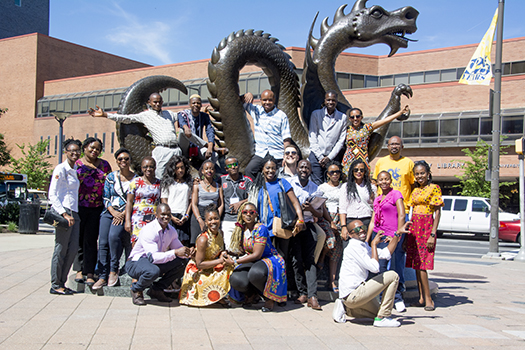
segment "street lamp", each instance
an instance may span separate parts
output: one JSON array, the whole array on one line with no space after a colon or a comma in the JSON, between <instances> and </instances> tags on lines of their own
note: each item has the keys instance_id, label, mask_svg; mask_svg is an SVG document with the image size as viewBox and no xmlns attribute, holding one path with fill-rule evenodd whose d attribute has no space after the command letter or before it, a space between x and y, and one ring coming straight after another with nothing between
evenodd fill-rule
<instances>
[{"instance_id":1,"label":"street lamp","mask_svg":"<svg viewBox=\"0 0 525 350\"><path fill-rule=\"evenodd\" d=\"M59 123L59 147L58 145L59 151L59 164L62 163L63 147L63 124L67 118L71 115L71 113L63 112L53 112L50 114L54 114L55 118Z\"/></svg>"},{"instance_id":2,"label":"street lamp","mask_svg":"<svg viewBox=\"0 0 525 350\"><path fill-rule=\"evenodd\" d=\"M520 242L521 246L518 255L513 260L517 261L525 262L525 214L524 216L525 208L525 202L524 204L525 196L524 162L525 140L523 137L515 141L515 149L519 159L519 187L520 209Z\"/></svg>"}]
</instances>

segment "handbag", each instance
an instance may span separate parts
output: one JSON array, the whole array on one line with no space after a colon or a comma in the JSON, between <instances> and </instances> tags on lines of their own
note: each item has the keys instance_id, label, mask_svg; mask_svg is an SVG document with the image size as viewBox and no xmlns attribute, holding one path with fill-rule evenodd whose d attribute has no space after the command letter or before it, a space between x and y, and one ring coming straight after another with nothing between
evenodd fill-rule
<instances>
[{"instance_id":1,"label":"handbag","mask_svg":"<svg viewBox=\"0 0 525 350\"><path fill-rule=\"evenodd\" d=\"M66 228L70 227L69 226L69 221L61 215L54 209L52 207L46 208L46 211L42 220L46 223L51 225L55 227Z\"/></svg>"},{"instance_id":2,"label":"handbag","mask_svg":"<svg viewBox=\"0 0 525 350\"><path fill-rule=\"evenodd\" d=\"M272 227L272 231L275 236L279 238L288 239L293 236L293 230L295 225L295 221L297 216L293 206L291 206L285 192L284 193L284 188L279 179L279 183L282 189L282 190L278 195L281 212L281 218L275 216L274 214ZM265 182L264 187L266 194L268 197L268 202L271 210L273 214L274 211L269 194L266 188L266 184ZM286 216L286 223L284 220L283 216Z\"/></svg>"}]
</instances>

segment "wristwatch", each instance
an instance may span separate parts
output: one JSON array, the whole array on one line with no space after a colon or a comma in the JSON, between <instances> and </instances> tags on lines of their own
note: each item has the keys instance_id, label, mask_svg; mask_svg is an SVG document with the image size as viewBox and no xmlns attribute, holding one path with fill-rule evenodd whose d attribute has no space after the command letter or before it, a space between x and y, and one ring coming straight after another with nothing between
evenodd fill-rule
<instances>
[{"instance_id":1,"label":"wristwatch","mask_svg":"<svg viewBox=\"0 0 525 350\"><path fill-rule=\"evenodd\" d=\"M436 234L435 233L431 233L430 236L434 238L435 238Z\"/></svg>"}]
</instances>

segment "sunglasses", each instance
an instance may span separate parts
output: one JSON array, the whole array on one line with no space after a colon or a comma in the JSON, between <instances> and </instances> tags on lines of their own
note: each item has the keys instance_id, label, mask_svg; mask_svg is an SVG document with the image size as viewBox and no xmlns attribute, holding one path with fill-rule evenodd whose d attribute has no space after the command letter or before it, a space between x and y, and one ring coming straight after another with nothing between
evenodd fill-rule
<instances>
[{"instance_id":1,"label":"sunglasses","mask_svg":"<svg viewBox=\"0 0 525 350\"><path fill-rule=\"evenodd\" d=\"M229 169L236 167L238 167L238 162L234 162L236 163L226 164L226 168L231 168Z\"/></svg>"},{"instance_id":2,"label":"sunglasses","mask_svg":"<svg viewBox=\"0 0 525 350\"><path fill-rule=\"evenodd\" d=\"M365 173L365 169L363 168L354 168L353 171L355 173L359 172L364 173Z\"/></svg>"},{"instance_id":3,"label":"sunglasses","mask_svg":"<svg viewBox=\"0 0 525 350\"><path fill-rule=\"evenodd\" d=\"M257 212L254 210L243 210L242 213L244 215L255 215Z\"/></svg>"},{"instance_id":4,"label":"sunglasses","mask_svg":"<svg viewBox=\"0 0 525 350\"><path fill-rule=\"evenodd\" d=\"M359 234L361 231L362 230L366 232L368 228L366 225L361 225L363 226L359 226L352 229L354 230L352 230L355 234Z\"/></svg>"},{"instance_id":5,"label":"sunglasses","mask_svg":"<svg viewBox=\"0 0 525 350\"><path fill-rule=\"evenodd\" d=\"M352 116L349 116L350 119L359 119L363 116L361 115L356 115Z\"/></svg>"},{"instance_id":6,"label":"sunglasses","mask_svg":"<svg viewBox=\"0 0 525 350\"><path fill-rule=\"evenodd\" d=\"M286 150L285 155L289 156L287 155L295 155L293 156L297 155L297 152L295 151L287 151Z\"/></svg>"},{"instance_id":7,"label":"sunglasses","mask_svg":"<svg viewBox=\"0 0 525 350\"><path fill-rule=\"evenodd\" d=\"M118 162L123 161L128 161L131 159L128 157L123 157L121 158L117 158L117 161L120 161Z\"/></svg>"},{"instance_id":8,"label":"sunglasses","mask_svg":"<svg viewBox=\"0 0 525 350\"><path fill-rule=\"evenodd\" d=\"M334 171L330 171L329 170L328 175L332 176L330 175L339 174L343 173L341 171L341 170L338 170Z\"/></svg>"}]
</instances>

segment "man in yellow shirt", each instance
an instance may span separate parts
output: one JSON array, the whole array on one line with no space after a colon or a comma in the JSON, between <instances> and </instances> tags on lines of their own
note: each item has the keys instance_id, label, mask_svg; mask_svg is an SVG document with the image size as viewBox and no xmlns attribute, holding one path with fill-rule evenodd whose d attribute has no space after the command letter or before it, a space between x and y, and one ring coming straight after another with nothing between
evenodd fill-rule
<instances>
[{"instance_id":1,"label":"man in yellow shirt","mask_svg":"<svg viewBox=\"0 0 525 350\"><path fill-rule=\"evenodd\" d=\"M381 158L376 163L374 171L374 175L378 174L382 171L388 171L392 177L392 187L402 193L405 206L405 211L408 217L409 209L407 203L413 189L415 179L413 173L414 162L410 158L404 157L400 154L403 148L403 144L401 138L397 136L392 136L388 142L389 155ZM404 284L405 280L404 275L405 259L406 255L402 248L403 241L405 237L402 235L396 248L392 256L389 266L389 270L393 270L397 272L399 276L399 282L395 297L395 307L398 312L405 311L405 306L402 297L402 293L405 289Z\"/></svg>"}]
</instances>

